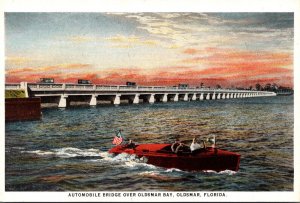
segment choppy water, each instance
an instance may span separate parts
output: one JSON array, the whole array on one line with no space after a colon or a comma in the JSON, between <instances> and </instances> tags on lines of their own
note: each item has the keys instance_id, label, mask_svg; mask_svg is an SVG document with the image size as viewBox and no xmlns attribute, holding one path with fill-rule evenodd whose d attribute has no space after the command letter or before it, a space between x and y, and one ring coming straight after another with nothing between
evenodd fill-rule
<instances>
[{"instance_id":1,"label":"choppy water","mask_svg":"<svg viewBox=\"0 0 300 203\"><path fill-rule=\"evenodd\" d=\"M43 120L37 121L6 123L5 132L5 186L7 191L113 191L117 190L128 191L202 191L289 191L293 190L293 178L294 174L293 159L293 128L294 124L293 103L293 96L282 97L251 98L210 101L196 101L188 102L129 105L119 106L76 107L65 109L49 108L43 110ZM143 163L135 157L122 154L114 157L106 152L112 147L111 142L116 129L123 129L125 136L139 143L156 143L173 142L177 137L189 144L195 134L203 137L214 134L217 136L218 147L224 149L240 153L241 157L240 168L239 172L225 171L217 173L213 171L187 172L174 169L165 169Z\"/></svg>"}]
</instances>

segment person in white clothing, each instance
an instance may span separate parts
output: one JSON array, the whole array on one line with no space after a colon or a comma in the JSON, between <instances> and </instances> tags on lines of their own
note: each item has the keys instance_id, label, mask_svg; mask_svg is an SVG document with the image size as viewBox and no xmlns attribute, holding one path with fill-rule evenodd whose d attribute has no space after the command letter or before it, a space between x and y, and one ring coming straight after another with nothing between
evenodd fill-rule
<instances>
[{"instance_id":1,"label":"person in white clothing","mask_svg":"<svg viewBox=\"0 0 300 203\"><path fill-rule=\"evenodd\" d=\"M196 137L194 137L192 143L191 142L190 149L192 153L194 151L201 148L200 143L199 145L196 141Z\"/></svg>"}]
</instances>

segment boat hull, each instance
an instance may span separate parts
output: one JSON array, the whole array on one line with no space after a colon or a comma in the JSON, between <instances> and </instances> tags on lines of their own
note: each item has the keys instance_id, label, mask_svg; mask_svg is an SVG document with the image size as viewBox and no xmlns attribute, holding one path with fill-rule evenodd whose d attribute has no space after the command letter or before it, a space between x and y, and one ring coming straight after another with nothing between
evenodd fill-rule
<instances>
[{"instance_id":1,"label":"boat hull","mask_svg":"<svg viewBox=\"0 0 300 203\"><path fill-rule=\"evenodd\" d=\"M145 157L146 163L161 167L168 168L177 168L181 170L192 171L212 170L217 171L222 171L227 170L238 171L240 162L240 155L236 153L223 150L215 148L210 148L202 149L195 153L187 152L180 152L176 154L170 151L170 144L142 144L137 146L134 148L128 148L125 146L117 146L111 149L108 153L118 154L125 153L129 154L133 154L140 158Z\"/></svg>"}]
</instances>

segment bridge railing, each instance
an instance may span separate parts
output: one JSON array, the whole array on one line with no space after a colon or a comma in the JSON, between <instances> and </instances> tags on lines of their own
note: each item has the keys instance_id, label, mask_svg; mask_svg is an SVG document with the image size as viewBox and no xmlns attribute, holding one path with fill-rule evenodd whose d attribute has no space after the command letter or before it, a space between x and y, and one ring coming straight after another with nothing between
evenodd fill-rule
<instances>
[{"instance_id":1,"label":"bridge railing","mask_svg":"<svg viewBox=\"0 0 300 203\"><path fill-rule=\"evenodd\" d=\"M9 83L5 84L5 89L8 90L17 90L21 89L21 87L20 83Z\"/></svg>"},{"instance_id":2,"label":"bridge railing","mask_svg":"<svg viewBox=\"0 0 300 203\"><path fill-rule=\"evenodd\" d=\"M102 85L95 85L95 89L98 90L118 90L118 86L114 86Z\"/></svg>"},{"instance_id":3,"label":"bridge railing","mask_svg":"<svg viewBox=\"0 0 300 203\"><path fill-rule=\"evenodd\" d=\"M94 85L84 85L70 84L66 84L65 87L66 90L75 90L73 89L78 90L92 90L94 89Z\"/></svg>"},{"instance_id":4,"label":"bridge railing","mask_svg":"<svg viewBox=\"0 0 300 203\"><path fill-rule=\"evenodd\" d=\"M57 84L59 83L51 84L41 84L32 83L28 84L28 87L32 90L41 90L39 89L48 90L63 90L64 88L64 84Z\"/></svg>"},{"instance_id":5,"label":"bridge railing","mask_svg":"<svg viewBox=\"0 0 300 203\"><path fill-rule=\"evenodd\" d=\"M42 84L36 83L27 83L28 87L33 91L45 91L58 90L63 91L67 90L86 91L104 91L102 90L109 91L133 91L131 92L138 91L136 92L143 91L148 91L159 92L163 91L176 92L186 92L190 91L195 92L226 93L262 93L262 91L248 90L225 89L206 88L192 87L186 88L182 88L175 86L129 86L107 85L85 84L74 84L56 83L46 84L40 83ZM22 87L20 83L9 83L4 85L6 90L12 90L21 89ZM273 94L273 92L269 92L263 91L264 95Z\"/></svg>"}]
</instances>

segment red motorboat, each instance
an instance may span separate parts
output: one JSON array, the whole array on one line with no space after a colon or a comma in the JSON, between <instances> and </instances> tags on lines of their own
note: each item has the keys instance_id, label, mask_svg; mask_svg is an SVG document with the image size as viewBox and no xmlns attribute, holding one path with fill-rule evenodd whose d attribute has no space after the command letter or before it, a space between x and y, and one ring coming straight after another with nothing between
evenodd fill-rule
<instances>
[{"instance_id":1,"label":"red motorboat","mask_svg":"<svg viewBox=\"0 0 300 203\"><path fill-rule=\"evenodd\" d=\"M192 171L211 170L219 172L220 171L227 170L238 171L240 162L240 154L211 147L202 148L198 150L191 152L188 147L176 153L173 152L171 148L171 144L139 144L132 146L126 145L118 145L109 150L109 153L116 154L126 153L129 154L135 154L138 158L145 157L146 159L146 163L161 167L168 168L176 168L182 170Z\"/></svg>"}]
</instances>

